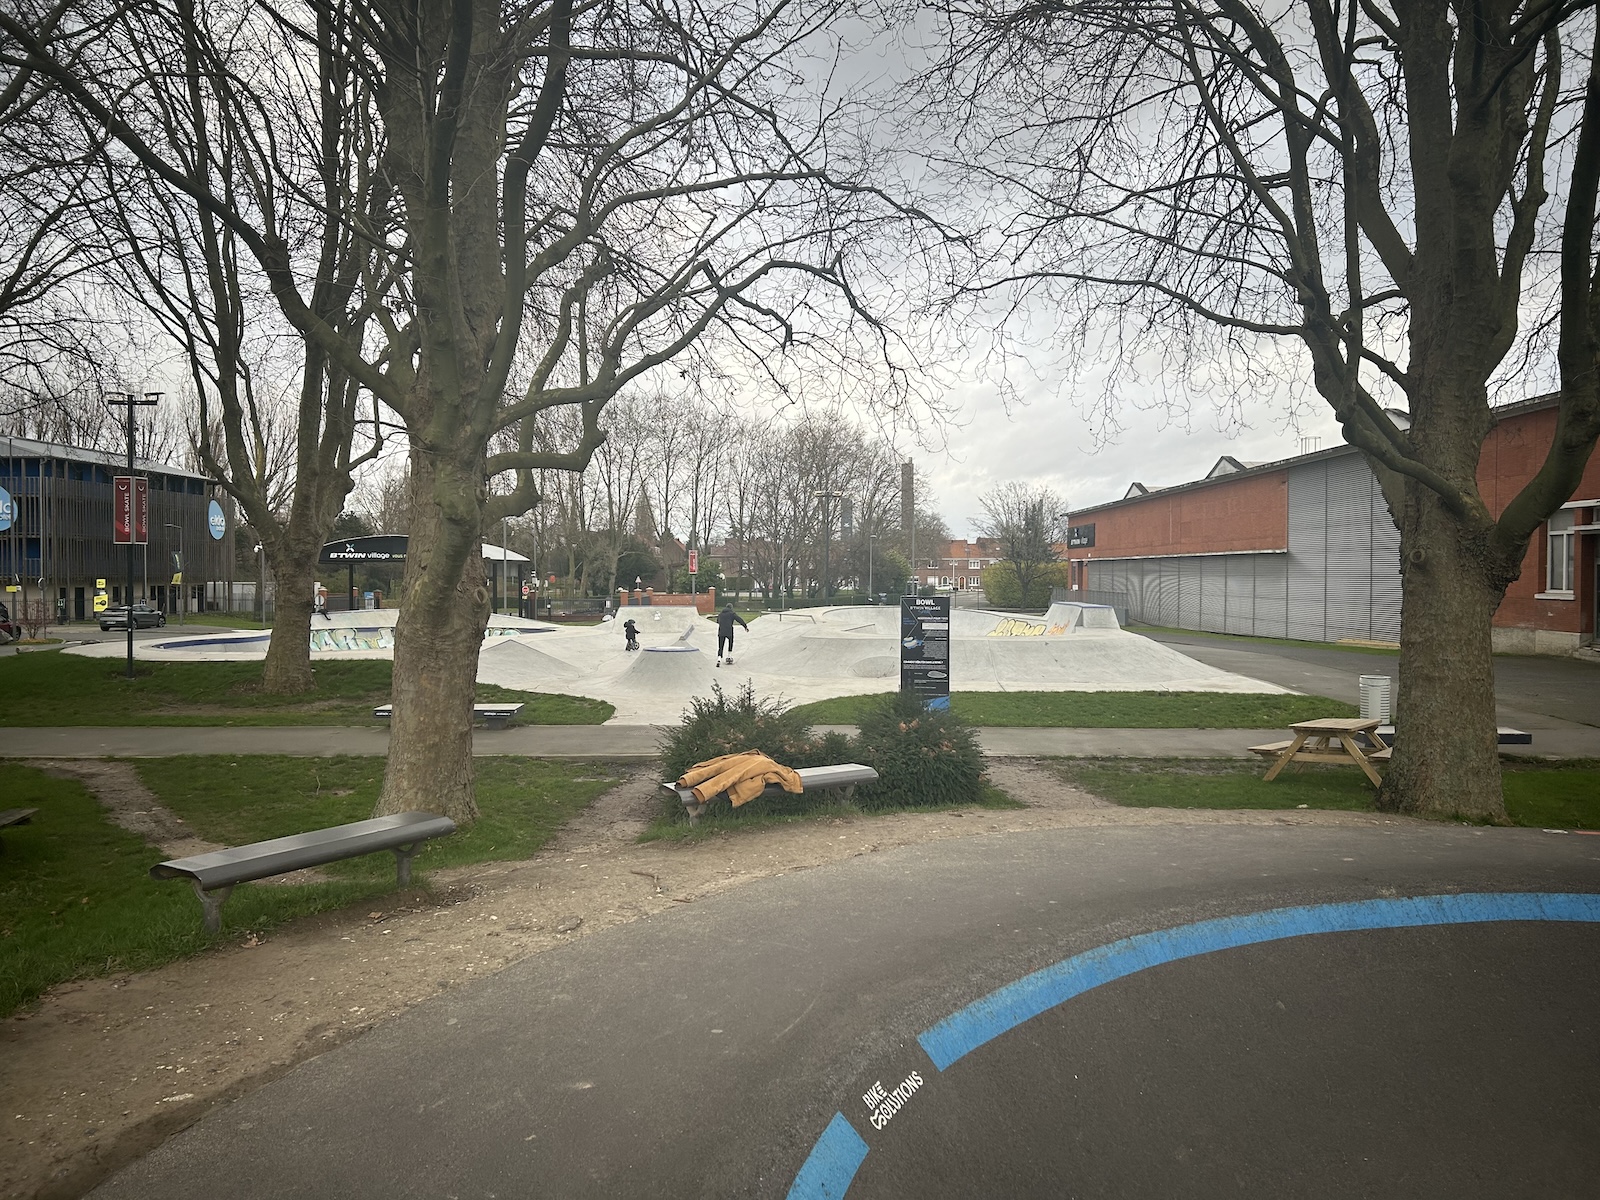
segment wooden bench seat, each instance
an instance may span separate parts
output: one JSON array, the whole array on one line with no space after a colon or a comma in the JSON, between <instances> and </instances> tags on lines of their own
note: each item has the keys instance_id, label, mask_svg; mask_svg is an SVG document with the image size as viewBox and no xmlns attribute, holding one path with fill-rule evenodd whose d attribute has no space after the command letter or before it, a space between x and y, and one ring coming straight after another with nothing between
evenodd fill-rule
<instances>
[{"instance_id":1,"label":"wooden bench seat","mask_svg":"<svg viewBox=\"0 0 1600 1200\"><path fill-rule=\"evenodd\" d=\"M1275 757L1289 748L1292 743L1290 739L1266 744L1249 747L1249 752L1268 757Z\"/></svg>"},{"instance_id":2,"label":"wooden bench seat","mask_svg":"<svg viewBox=\"0 0 1600 1200\"><path fill-rule=\"evenodd\" d=\"M843 801L849 799L856 785L876 781L879 775L872 767L852 763L796 769L804 792L839 790ZM696 799L692 789L679 786L672 782L665 782L660 786L678 797L683 804L693 826L709 805ZM758 799L787 793L778 784L768 784Z\"/></svg>"},{"instance_id":3,"label":"wooden bench seat","mask_svg":"<svg viewBox=\"0 0 1600 1200\"><path fill-rule=\"evenodd\" d=\"M409 885L411 859L423 841L455 832L453 819L426 812L405 812L164 862L149 869L152 879L188 879L202 905L204 929L213 934L220 931L220 911L235 885L384 850L396 854L398 887Z\"/></svg>"},{"instance_id":4,"label":"wooden bench seat","mask_svg":"<svg viewBox=\"0 0 1600 1200\"><path fill-rule=\"evenodd\" d=\"M502 729L521 712L524 705L520 703L510 704L483 703L473 705L474 719L483 721L488 729ZM392 719L392 703L374 707L374 717L386 721Z\"/></svg>"}]
</instances>

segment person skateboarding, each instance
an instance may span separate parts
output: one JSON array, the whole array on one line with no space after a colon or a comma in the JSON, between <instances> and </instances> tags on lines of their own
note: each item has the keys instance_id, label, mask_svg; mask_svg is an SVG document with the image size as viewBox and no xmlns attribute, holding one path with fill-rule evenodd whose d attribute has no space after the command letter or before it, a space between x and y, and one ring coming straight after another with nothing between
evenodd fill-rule
<instances>
[{"instance_id":1,"label":"person skateboarding","mask_svg":"<svg viewBox=\"0 0 1600 1200\"><path fill-rule=\"evenodd\" d=\"M731 655L734 639L734 625L738 624L748 631L749 626L734 610L731 605L726 605L717 617L718 631L718 651L717 666L723 665L724 661L730 666L734 662Z\"/></svg>"},{"instance_id":2,"label":"person skateboarding","mask_svg":"<svg viewBox=\"0 0 1600 1200\"><path fill-rule=\"evenodd\" d=\"M626 640L625 650L630 651L639 650L639 645L637 638L637 627L631 616L623 625Z\"/></svg>"}]
</instances>

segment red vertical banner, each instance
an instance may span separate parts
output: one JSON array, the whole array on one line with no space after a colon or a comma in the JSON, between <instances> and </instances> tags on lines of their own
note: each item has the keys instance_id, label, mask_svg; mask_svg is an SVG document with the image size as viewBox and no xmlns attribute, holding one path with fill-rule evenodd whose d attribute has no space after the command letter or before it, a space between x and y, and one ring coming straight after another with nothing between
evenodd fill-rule
<instances>
[{"instance_id":1,"label":"red vertical banner","mask_svg":"<svg viewBox=\"0 0 1600 1200\"><path fill-rule=\"evenodd\" d=\"M148 544L149 510L149 500L148 479L144 477L136 477L133 481L134 488L133 499L133 541L138 544Z\"/></svg>"},{"instance_id":2,"label":"red vertical banner","mask_svg":"<svg viewBox=\"0 0 1600 1200\"><path fill-rule=\"evenodd\" d=\"M688 570L691 575L698 574L698 551L692 549L688 551Z\"/></svg>"},{"instance_id":3,"label":"red vertical banner","mask_svg":"<svg viewBox=\"0 0 1600 1200\"><path fill-rule=\"evenodd\" d=\"M113 538L115 544L127 544L133 542L133 476L115 476L114 481L114 505Z\"/></svg>"}]
</instances>

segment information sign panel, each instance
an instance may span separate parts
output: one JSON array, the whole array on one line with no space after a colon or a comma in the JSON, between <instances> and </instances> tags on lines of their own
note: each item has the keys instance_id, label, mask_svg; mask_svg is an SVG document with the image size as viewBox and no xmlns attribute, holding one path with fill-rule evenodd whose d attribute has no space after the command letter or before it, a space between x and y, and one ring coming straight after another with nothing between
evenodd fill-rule
<instances>
[{"instance_id":1,"label":"information sign panel","mask_svg":"<svg viewBox=\"0 0 1600 1200\"><path fill-rule=\"evenodd\" d=\"M950 598L946 596L908 596L901 599L900 644L900 691L915 694L928 709L947 709L949 705L949 654Z\"/></svg>"}]
</instances>

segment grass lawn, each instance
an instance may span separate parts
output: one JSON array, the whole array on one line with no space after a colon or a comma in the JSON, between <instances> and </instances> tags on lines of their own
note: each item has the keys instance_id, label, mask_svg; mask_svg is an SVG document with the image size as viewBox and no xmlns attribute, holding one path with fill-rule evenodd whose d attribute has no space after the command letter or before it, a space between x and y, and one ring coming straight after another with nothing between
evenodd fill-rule
<instances>
[{"instance_id":1,"label":"grass lawn","mask_svg":"<svg viewBox=\"0 0 1600 1200\"><path fill-rule=\"evenodd\" d=\"M1040 691L1034 692L956 692L951 698L953 712L977 727L1157 728L1245 728L1286 729L1291 723L1318 717L1352 717L1358 715L1357 707L1324 697L1271 694ZM889 693L835 698L798 706L794 711L813 724L858 724L862 712L885 703Z\"/></svg>"},{"instance_id":2,"label":"grass lawn","mask_svg":"<svg viewBox=\"0 0 1600 1200\"><path fill-rule=\"evenodd\" d=\"M0 762L0 792L10 805L40 808L32 825L7 830L0 880L0 1017L8 1014L58 982L116 971L146 969L199 951L214 943L200 927L200 906L186 883L149 880L147 870L162 857L159 851L108 821L101 806L82 786L23 766ZM203 838L233 845L368 817L381 781L382 761L368 758L198 757L142 761L136 765L147 785ZM416 870L531 857L559 826L614 782L605 765L494 757L476 763L481 820L466 832L430 842L415 858ZM238 887L223 909L223 937L272 928L296 917L344 907L395 891L394 857L387 852L324 867L328 882L298 885L246 884Z\"/></svg>"},{"instance_id":3,"label":"grass lawn","mask_svg":"<svg viewBox=\"0 0 1600 1200\"><path fill-rule=\"evenodd\" d=\"M1372 811L1374 792L1360 772L1350 767L1309 765L1289 770L1270 783L1264 782L1265 765L1213 760L1127 760L1059 759L1047 764L1066 780L1100 797L1131 807L1238 809L1286 809L1307 808ZM1600 771L1593 762L1552 764L1517 762L1505 764L1503 775L1508 815L1514 824L1525 827L1600 830Z\"/></svg>"},{"instance_id":4,"label":"grass lawn","mask_svg":"<svg viewBox=\"0 0 1600 1200\"><path fill-rule=\"evenodd\" d=\"M244 662L135 662L135 679L126 679L126 658L95 658L47 652L0 657L0 726L209 726L374 725L372 706L390 701L392 664L389 660L331 660L315 663L316 691L312 695L287 697L266 694L260 690L261 663ZM517 723L557 725L600 724L616 710L608 703L587 698L519 692L480 683L477 697L484 701L521 701L526 705Z\"/></svg>"},{"instance_id":5,"label":"grass lawn","mask_svg":"<svg viewBox=\"0 0 1600 1200\"><path fill-rule=\"evenodd\" d=\"M236 612L207 612L203 613L189 612L180 620L176 614L169 615L167 630L171 631L194 626L209 628L256 630L271 628L270 623L264 625L254 613Z\"/></svg>"},{"instance_id":6,"label":"grass lawn","mask_svg":"<svg viewBox=\"0 0 1600 1200\"><path fill-rule=\"evenodd\" d=\"M691 826L686 820L682 804L676 797L664 793L660 812L638 839L642 842L660 840L681 842L700 841L728 832L831 819L844 813L854 816L872 816L893 812L909 811L920 812L953 811L956 806L858 809L853 803L839 801L836 793L822 792L810 797L774 797L753 801L735 810L721 800ZM1026 806L1013 800L998 788L985 784L983 799L975 806L981 809L1018 809Z\"/></svg>"}]
</instances>

